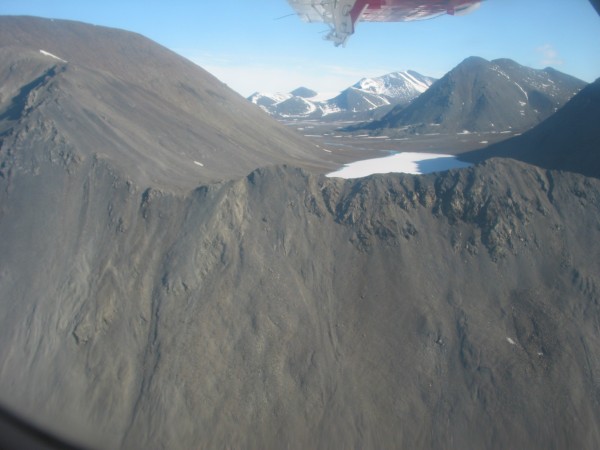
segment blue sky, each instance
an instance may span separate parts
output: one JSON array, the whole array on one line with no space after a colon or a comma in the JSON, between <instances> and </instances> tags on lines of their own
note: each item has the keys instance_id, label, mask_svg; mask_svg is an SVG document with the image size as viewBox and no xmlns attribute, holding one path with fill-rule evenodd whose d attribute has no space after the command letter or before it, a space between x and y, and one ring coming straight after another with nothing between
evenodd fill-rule
<instances>
[{"instance_id":1,"label":"blue sky","mask_svg":"<svg viewBox=\"0 0 600 450\"><path fill-rule=\"evenodd\" d=\"M305 24L296 17L286 0L172 1L140 0L106 0L93 2L86 0L0 0L0 14L27 15L76 20L138 32L192 60L247 97L254 91L271 92L286 92L302 85L323 92L336 92L367 76L376 76L398 70L412 69L429 76L440 77L466 57L474 55L490 59L507 57L534 68L550 66L589 82L600 77L600 19L587 0L486 0L478 10L467 16L457 17L446 16L422 22L402 23L360 23L345 48L337 48L323 39L327 27L323 24Z\"/></svg>"}]
</instances>

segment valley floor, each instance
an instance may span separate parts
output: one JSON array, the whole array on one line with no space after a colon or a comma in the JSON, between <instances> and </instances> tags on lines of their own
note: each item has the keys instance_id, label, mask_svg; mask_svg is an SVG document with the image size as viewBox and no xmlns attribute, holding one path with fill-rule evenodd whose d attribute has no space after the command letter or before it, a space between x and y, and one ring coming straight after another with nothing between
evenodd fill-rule
<instances>
[{"instance_id":1,"label":"valley floor","mask_svg":"<svg viewBox=\"0 0 600 450\"><path fill-rule=\"evenodd\" d=\"M510 138L519 135L519 131L506 131L485 133L428 134L397 138L384 135L372 136L365 133L352 133L342 132L341 129L352 124L344 122L327 123L310 120L305 121L296 120L281 122L287 126L295 130L311 140L325 152L329 154L332 162L340 164L346 164L364 159L388 156L392 153L403 152L426 153L439 153L451 155L459 155L466 152L483 148L487 146Z\"/></svg>"}]
</instances>

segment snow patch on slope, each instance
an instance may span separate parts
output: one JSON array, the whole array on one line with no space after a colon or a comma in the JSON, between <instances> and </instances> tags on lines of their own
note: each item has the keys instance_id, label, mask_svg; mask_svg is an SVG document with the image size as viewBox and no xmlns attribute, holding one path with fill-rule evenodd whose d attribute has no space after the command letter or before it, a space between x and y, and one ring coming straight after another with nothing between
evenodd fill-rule
<instances>
[{"instance_id":1,"label":"snow patch on slope","mask_svg":"<svg viewBox=\"0 0 600 450\"><path fill-rule=\"evenodd\" d=\"M454 155L405 152L395 154L387 157L370 159L353 162L336 171L325 175L328 177L335 177L348 179L365 177L373 174L396 173L423 174L444 171L456 168L462 168L469 167L471 164L458 160Z\"/></svg>"},{"instance_id":2,"label":"snow patch on slope","mask_svg":"<svg viewBox=\"0 0 600 450\"><path fill-rule=\"evenodd\" d=\"M43 55L51 57L60 61L64 63L65 63L69 62L51 53L41 49L38 51Z\"/></svg>"}]
</instances>

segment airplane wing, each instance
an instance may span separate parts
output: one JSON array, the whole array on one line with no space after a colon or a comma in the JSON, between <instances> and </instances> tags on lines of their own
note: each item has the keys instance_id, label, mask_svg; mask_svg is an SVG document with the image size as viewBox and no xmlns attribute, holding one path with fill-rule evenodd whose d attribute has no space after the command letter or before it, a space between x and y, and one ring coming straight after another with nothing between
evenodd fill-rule
<instances>
[{"instance_id":1,"label":"airplane wing","mask_svg":"<svg viewBox=\"0 0 600 450\"><path fill-rule=\"evenodd\" d=\"M439 15L446 14L456 15L465 14L479 7L481 0L288 0L288 2L302 20L306 22L323 22L328 24L331 30L326 39L333 41L336 46L345 44L348 38L353 34L357 21L384 22L399 22L428 19Z\"/></svg>"}]
</instances>

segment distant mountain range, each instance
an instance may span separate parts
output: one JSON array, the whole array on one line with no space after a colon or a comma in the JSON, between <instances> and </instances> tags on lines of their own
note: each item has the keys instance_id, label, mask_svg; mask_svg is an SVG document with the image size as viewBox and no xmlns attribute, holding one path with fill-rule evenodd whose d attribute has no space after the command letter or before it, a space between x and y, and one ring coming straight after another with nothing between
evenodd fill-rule
<instances>
[{"instance_id":1,"label":"distant mountain range","mask_svg":"<svg viewBox=\"0 0 600 450\"><path fill-rule=\"evenodd\" d=\"M336 97L326 99L323 95L305 87L301 87L291 92L270 94L258 92L247 98L271 115L280 119L293 119L297 118L310 119L337 120L349 119L358 120L368 120L376 117L380 117L395 106L404 107L429 88L435 79L410 70L390 73L380 77L370 78L364 78L341 92Z\"/></svg>"},{"instance_id":2,"label":"distant mountain range","mask_svg":"<svg viewBox=\"0 0 600 450\"><path fill-rule=\"evenodd\" d=\"M352 120L361 123L348 127L347 131L368 131L375 134L400 135L524 131L541 122L560 109L563 105L586 85L584 81L550 68L539 70L521 65L510 59L498 59L489 61L479 57L471 57L466 59L439 80L412 71L396 72L374 78L364 78L332 98L327 99L316 91L303 87L288 93L265 94L258 92L247 98L277 119L311 119L324 121Z\"/></svg>"},{"instance_id":3,"label":"distant mountain range","mask_svg":"<svg viewBox=\"0 0 600 450\"><path fill-rule=\"evenodd\" d=\"M429 89L407 106L398 105L380 119L352 128L379 131L386 134L413 134L467 132L487 132L511 130L525 130L537 124L554 113L587 84L583 81L550 68L538 70L523 66L509 59L498 59L490 61L477 57L469 57L432 85Z\"/></svg>"}]
</instances>

